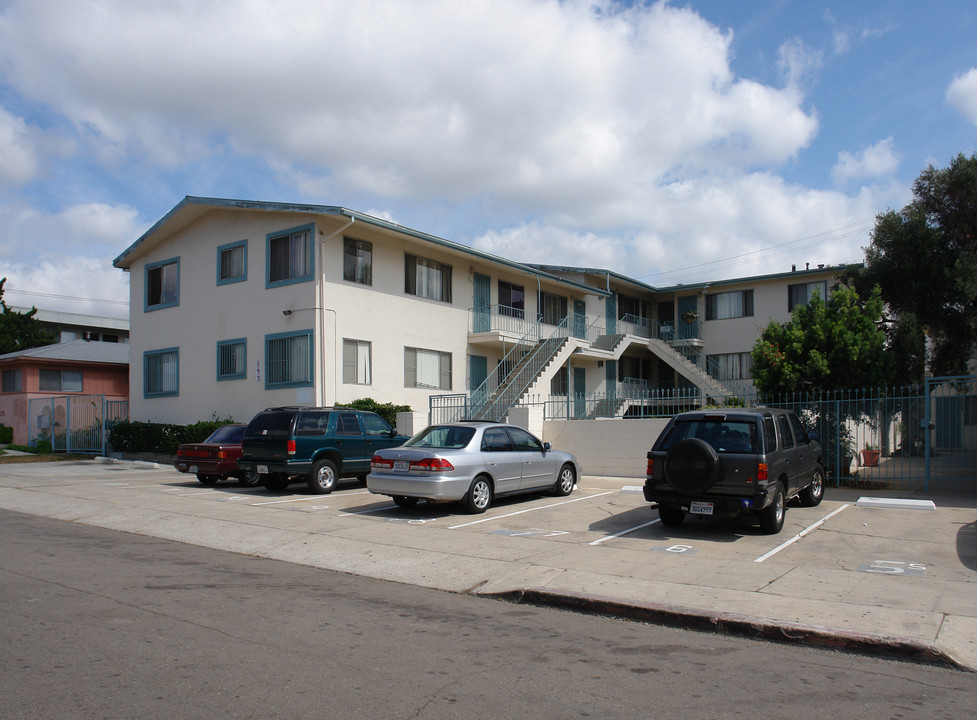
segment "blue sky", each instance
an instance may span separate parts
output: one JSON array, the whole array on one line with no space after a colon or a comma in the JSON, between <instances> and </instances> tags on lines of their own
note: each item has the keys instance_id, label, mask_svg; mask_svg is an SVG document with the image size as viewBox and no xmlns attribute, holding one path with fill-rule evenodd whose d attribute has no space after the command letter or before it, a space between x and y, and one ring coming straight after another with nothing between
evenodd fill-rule
<instances>
[{"instance_id":1,"label":"blue sky","mask_svg":"<svg viewBox=\"0 0 977 720\"><path fill-rule=\"evenodd\" d=\"M110 262L185 195L342 205L520 261L605 267L660 286L787 270L793 265L860 261L876 214L909 201L912 182L926 165L946 166L955 154L977 152L977 4L970 2L808 2L790 1L633 3L538 0L345 0L199 0L194 3L155 3L126 0L0 0L0 275L7 276L7 304L125 316L128 278Z\"/></svg>"}]
</instances>

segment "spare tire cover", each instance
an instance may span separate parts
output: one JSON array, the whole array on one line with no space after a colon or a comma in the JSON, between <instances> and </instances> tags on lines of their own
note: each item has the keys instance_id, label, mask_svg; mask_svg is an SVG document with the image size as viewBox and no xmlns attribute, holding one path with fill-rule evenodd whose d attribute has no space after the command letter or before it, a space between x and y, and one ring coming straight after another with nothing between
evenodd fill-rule
<instances>
[{"instance_id":1,"label":"spare tire cover","mask_svg":"<svg viewBox=\"0 0 977 720\"><path fill-rule=\"evenodd\" d=\"M677 442L666 454L664 470L666 480L675 491L684 495L694 496L705 492L717 481L719 472L719 458L714 448L703 440L696 438L687 438Z\"/></svg>"}]
</instances>

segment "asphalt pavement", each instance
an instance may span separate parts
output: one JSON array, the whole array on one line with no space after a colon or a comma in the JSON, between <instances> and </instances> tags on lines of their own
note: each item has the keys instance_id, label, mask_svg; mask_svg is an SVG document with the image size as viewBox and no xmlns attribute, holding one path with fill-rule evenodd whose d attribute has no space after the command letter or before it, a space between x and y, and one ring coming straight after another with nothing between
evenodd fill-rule
<instances>
[{"instance_id":1,"label":"asphalt pavement","mask_svg":"<svg viewBox=\"0 0 977 720\"><path fill-rule=\"evenodd\" d=\"M97 459L92 461L0 464L0 508L29 514L458 593L484 595L774 641L803 643L977 671L977 498L965 495L913 496L874 489L828 488L823 503L815 508L789 507L783 532L767 536L747 520L691 519L678 528L665 528L638 491L643 478L582 477L574 493L565 499L541 494L498 500L484 515L467 515L455 504L425 504L403 509L354 481L342 481L331 495L311 495L301 484L277 493L222 483L209 489L164 464Z\"/></svg>"}]
</instances>

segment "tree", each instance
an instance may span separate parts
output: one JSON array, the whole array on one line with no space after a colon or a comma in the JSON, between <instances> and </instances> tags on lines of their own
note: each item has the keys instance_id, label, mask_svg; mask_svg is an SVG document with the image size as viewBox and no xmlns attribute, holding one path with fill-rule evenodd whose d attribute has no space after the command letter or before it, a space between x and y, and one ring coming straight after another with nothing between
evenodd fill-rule
<instances>
[{"instance_id":1,"label":"tree","mask_svg":"<svg viewBox=\"0 0 977 720\"><path fill-rule=\"evenodd\" d=\"M945 170L927 166L912 186L914 199L900 211L887 211L877 217L864 267L849 274L844 278L862 293L877 285L891 317L885 318L899 381L920 382L924 361L934 376L965 374L977 335L977 154L967 157L959 153ZM929 338L928 353L925 338Z\"/></svg>"},{"instance_id":2,"label":"tree","mask_svg":"<svg viewBox=\"0 0 977 720\"><path fill-rule=\"evenodd\" d=\"M789 392L809 392L886 386L892 381L891 357L886 351L886 334L879 326L882 316L883 304L877 287L864 302L853 289L843 288L833 292L826 303L817 292L807 304L795 306L791 313L791 320L785 323L773 321L763 330L752 351L754 382L762 395L770 397Z\"/></svg>"},{"instance_id":3,"label":"tree","mask_svg":"<svg viewBox=\"0 0 977 720\"><path fill-rule=\"evenodd\" d=\"M0 354L8 353L51 344L55 342L55 334L47 329L34 317L37 311L33 306L27 313L19 313L10 309L3 299L3 287L6 281L5 277L0 280Z\"/></svg>"}]
</instances>

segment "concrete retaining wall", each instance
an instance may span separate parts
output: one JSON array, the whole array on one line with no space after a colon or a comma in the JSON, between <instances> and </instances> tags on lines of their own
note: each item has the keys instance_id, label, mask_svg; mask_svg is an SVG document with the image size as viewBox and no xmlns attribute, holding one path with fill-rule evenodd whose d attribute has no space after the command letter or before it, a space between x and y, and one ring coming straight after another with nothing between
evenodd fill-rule
<instances>
[{"instance_id":1,"label":"concrete retaining wall","mask_svg":"<svg viewBox=\"0 0 977 720\"><path fill-rule=\"evenodd\" d=\"M542 438L551 444L553 448L567 451L576 455L585 474L604 476L632 478L644 480L647 454L656 438L668 422L668 418L652 419L610 419L586 420L552 420L543 422Z\"/></svg>"}]
</instances>

